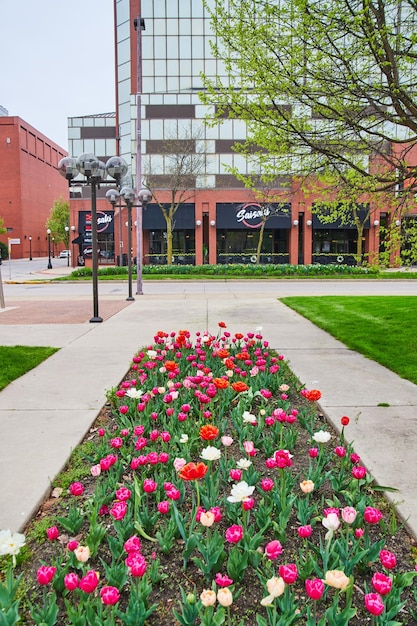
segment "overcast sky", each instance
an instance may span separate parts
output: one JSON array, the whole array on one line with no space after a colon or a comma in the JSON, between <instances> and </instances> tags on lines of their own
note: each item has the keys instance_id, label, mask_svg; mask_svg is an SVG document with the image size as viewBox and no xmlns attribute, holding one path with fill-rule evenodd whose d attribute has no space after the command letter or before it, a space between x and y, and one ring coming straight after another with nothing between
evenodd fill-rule
<instances>
[{"instance_id":1,"label":"overcast sky","mask_svg":"<svg viewBox=\"0 0 417 626\"><path fill-rule=\"evenodd\" d=\"M115 110L113 0L69 0L6 0L1 3L0 70L0 105L7 109L10 116L18 116L65 149L68 149L67 130L67 117L111 112Z\"/></svg>"}]
</instances>

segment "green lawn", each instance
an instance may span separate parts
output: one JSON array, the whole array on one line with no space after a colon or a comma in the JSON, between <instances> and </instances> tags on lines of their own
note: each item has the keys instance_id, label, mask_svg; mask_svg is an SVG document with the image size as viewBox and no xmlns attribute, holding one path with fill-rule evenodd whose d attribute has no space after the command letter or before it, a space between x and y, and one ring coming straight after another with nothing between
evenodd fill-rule
<instances>
[{"instance_id":1,"label":"green lawn","mask_svg":"<svg viewBox=\"0 0 417 626\"><path fill-rule=\"evenodd\" d=\"M0 346L0 391L6 387L10 383L38 365L57 351L59 348L45 347L9 346Z\"/></svg>"},{"instance_id":2,"label":"green lawn","mask_svg":"<svg viewBox=\"0 0 417 626\"><path fill-rule=\"evenodd\" d=\"M366 296L362 297L338 296L321 296L319 297L289 297L279 299L285 304L299 313L352 349L370 358L393 371L403 378L417 384L417 296Z\"/></svg>"}]
</instances>

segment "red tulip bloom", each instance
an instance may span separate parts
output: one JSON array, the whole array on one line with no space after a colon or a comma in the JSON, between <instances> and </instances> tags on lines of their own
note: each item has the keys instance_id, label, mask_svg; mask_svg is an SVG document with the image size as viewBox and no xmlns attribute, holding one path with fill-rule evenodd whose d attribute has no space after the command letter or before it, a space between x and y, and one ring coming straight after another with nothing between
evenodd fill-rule
<instances>
[{"instance_id":1,"label":"red tulip bloom","mask_svg":"<svg viewBox=\"0 0 417 626\"><path fill-rule=\"evenodd\" d=\"M213 440L217 438L219 434L219 429L215 426L212 424L207 424L202 426L201 425L200 432L199 430L201 439L206 440L206 441Z\"/></svg>"},{"instance_id":2,"label":"red tulip bloom","mask_svg":"<svg viewBox=\"0 0 417 626\"><path fill-rule=\"evenodd\" d=\"M184 480L195 480L200 479L204 477L208 470L208 466L201 462L196 463L192 462L189 462L182 468L178 474L178 476Z\"/></svg>"},{"instance_id":3,"label":"red tulip bloom","mask_svg":"<svg viewBox=\"0 0 417 626\"><path fill-rule=\"evenodd\" d=\"M248 385L241 381L237 381L237 382L232 383L231 387L232 385L233 390L240 393L241 392L247 391L249 389Z\"/></svg>"}]
</instances>

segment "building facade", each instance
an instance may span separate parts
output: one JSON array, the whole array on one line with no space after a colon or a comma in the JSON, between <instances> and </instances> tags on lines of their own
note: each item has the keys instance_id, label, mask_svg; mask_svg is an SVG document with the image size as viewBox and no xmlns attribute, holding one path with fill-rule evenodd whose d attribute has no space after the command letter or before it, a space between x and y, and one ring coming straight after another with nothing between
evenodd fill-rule
<instances>
[{"instance_id":1,"label":"building facade","mask_svg":"<svg viewBox=\"0 0 417 626\"><path fill-rule=\"evenodd\" d=\"M209 263L254 262L262 225L265 221L260 262L303 264L315 262L353 263L357 248L357 228L338 223L324 224L310 211L315 197L305 198L291 179L282 178L274 192L275 203L279 199L279 210L255 198L253 193L228 172L230 166L244 174L249 172L245 157L235 152L231 146L246 139L246 123L235 119L225 119L221 125L207 125L206 121L214 111L201 103L198 93L203 89L201 73L211 76L224 75L221 63L212 57L210 46L211 33L209 19L200 0L115 0L116 40L116 115L120 155L129 163L134 185L140 188L150 179L160 202L170 204L171 190L167 184L170 172L169 145L178 146L178 141L191 139L195 144L195 151L204 161L203 171L196 177L192 195L177 211L174 222L174 262ZM164 262L166 250L166 227L160 209L152 202L143 214L144 262ZM378 250L380 215L375 213L372 220L365 223L361 246L364 255ZM262 216L268 209L274 216L263 221Z\"/></svg>"},{"instance_id":2,"label":"building facade","mask_svg":"<svg viewBox=\"0 0 417 626\"><path fill-rule=\"evenodd\" d=\"M66 199L68 194L66 182L62 178L57 169L58 161L68 155L66 151L19 117L0 116L0 161L2 165L2 175L0 181L0 214L7 232L0 236L0 240L8 246L12 258L45 257L48 253L48 239L45 225L55 201L60 198Z\"/></svg>"}]
</instances>

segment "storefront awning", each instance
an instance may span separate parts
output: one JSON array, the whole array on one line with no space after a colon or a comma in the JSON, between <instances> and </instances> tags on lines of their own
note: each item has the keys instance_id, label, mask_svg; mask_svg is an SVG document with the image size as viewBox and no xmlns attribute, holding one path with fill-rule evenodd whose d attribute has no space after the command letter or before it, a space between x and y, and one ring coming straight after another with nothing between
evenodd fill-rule
<instances>
[{"instance_id":1,"label":"storefront awning","mask_svg":"<svg viewBox=\"0 0 417 626\"><path fill-rule=\"evenodd\" d=\"M272 203L263 205L253 202L248 203L218 203L216 206L216 221L217 229L260 229L262 222L266 218L266 223L265 228L273 230L278 229L291 229L291 205L288 203L282 204Z\"/></svg>"}]
</instances>

